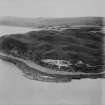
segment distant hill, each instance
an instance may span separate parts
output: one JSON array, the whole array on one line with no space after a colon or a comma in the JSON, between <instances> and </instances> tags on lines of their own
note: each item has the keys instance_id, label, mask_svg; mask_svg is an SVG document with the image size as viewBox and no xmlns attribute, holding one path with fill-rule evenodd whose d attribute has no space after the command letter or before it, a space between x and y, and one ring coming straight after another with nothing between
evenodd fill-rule
<instances>
[{"instance_id":1,"label":"distant hill","mask_svg":"<svg viewBox=\"0 0 105 105\"><path fill-rule=\"evenodd\" d=\"M46 28L51 27L51 28L55 26L58 27L74 27L89 26L103 26L103 17L80 17L70 18L72 17L68 18L25 18L17 17L13 17L7 16L9 17L4 17L0 18L0 25L16 26L20 27L24 27L37 28Z\"/></svg>"}]
</instances>

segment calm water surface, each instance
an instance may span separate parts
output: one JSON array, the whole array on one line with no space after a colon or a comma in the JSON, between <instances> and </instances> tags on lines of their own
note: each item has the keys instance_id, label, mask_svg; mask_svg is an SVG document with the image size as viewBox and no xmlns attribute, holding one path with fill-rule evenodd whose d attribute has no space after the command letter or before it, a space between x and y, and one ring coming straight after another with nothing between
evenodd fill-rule
<instances>
[{"instance_id":1,"label":"calm water surface","mask_svg":"<svg viewBox=\"0 0 105 105\"><path fill-rule=\"evenodd\" d=\"M17 68L13 65L8 63L1 60L0 61L0 105L3 104L7 105L16 104L31 104L38 105L36 104L52 105L56 104L56 105L60 104L58 105L101 105L102 101L102 96L103 96L105 92L103 90L105 86L104 85L102 82L105 82L104 80L97 79L97 80L88 79L76 80L71 81L73 82L67 83L51 83L41 82L33 80L30 80L24 77L18 68ZM0 36L13 33L24 33L30 31L35 29L24 28L12 27L4 26L0 26ZM103 85L103 89L102 87Z\"/></svg>"}]
</instances>

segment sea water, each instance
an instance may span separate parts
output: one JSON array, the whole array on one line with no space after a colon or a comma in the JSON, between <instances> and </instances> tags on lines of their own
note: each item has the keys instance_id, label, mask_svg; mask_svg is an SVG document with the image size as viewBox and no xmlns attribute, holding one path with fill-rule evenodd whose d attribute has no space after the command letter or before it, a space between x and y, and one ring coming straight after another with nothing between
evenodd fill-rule
<instances>
[{"instance_id":1,"label":"sea water","mask_svg":"<svg viewBox=\"0 0 105 105\"><path fill-rule=\"evenodd\" d=\"M98 79L89 79L73 80L69 83L52 83L42 82L34 80L30 80L24 77L18 68L14 66L14 65L4 61L0 60L0 104L10 105L13 104L25 104L29 105L31 104L38 105L36 104L55 105L53 104L60 105L101 105L102 101L102 98L104 94L103 88L105 87L103 83L101 82L105 82L104 80ZM26 32L35 30L36 31L37 29L26 28L14 27L4 26L0 26L0 36L16 33L26 33Z\"/></svg>"}]
</instances>

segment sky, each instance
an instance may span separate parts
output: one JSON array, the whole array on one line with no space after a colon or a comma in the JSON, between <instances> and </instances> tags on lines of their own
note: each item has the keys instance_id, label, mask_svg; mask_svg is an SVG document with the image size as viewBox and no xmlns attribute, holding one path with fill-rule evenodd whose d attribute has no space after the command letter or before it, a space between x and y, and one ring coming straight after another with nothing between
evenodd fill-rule
<instances>
[{"instance_id":1,"label":"sky","mask_svg":"<svg viewBox=\"0 0 105 105\"><path fill-rule=\"evenodd\" d=\"M0 16L10 16L27 17L76 17L80 16L78 17L89 16L104 16L104 0L0 0Z\"/></svg>"}]
</instances>

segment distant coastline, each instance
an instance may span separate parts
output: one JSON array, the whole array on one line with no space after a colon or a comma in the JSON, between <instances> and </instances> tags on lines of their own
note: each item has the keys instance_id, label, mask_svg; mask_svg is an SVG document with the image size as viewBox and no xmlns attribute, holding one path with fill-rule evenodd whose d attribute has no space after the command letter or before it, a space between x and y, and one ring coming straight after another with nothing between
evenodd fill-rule
<instances>
[{"instance_id":1,"label":"distant coastline","mask_svg":"<svg viewBox=\"0 0 105 105\"><path fill-rule=\"evenodd\" d=\"M52 29L67 28L71 28L86 27L101 27L105 24L103 22L104 18L102 17L82 17L66 18L28 18L12 17L4 17L0 18L0 25L8 26L21 27L33 28L33 29L35 28L48 29Z\"/></svg>"}]
</instances>

